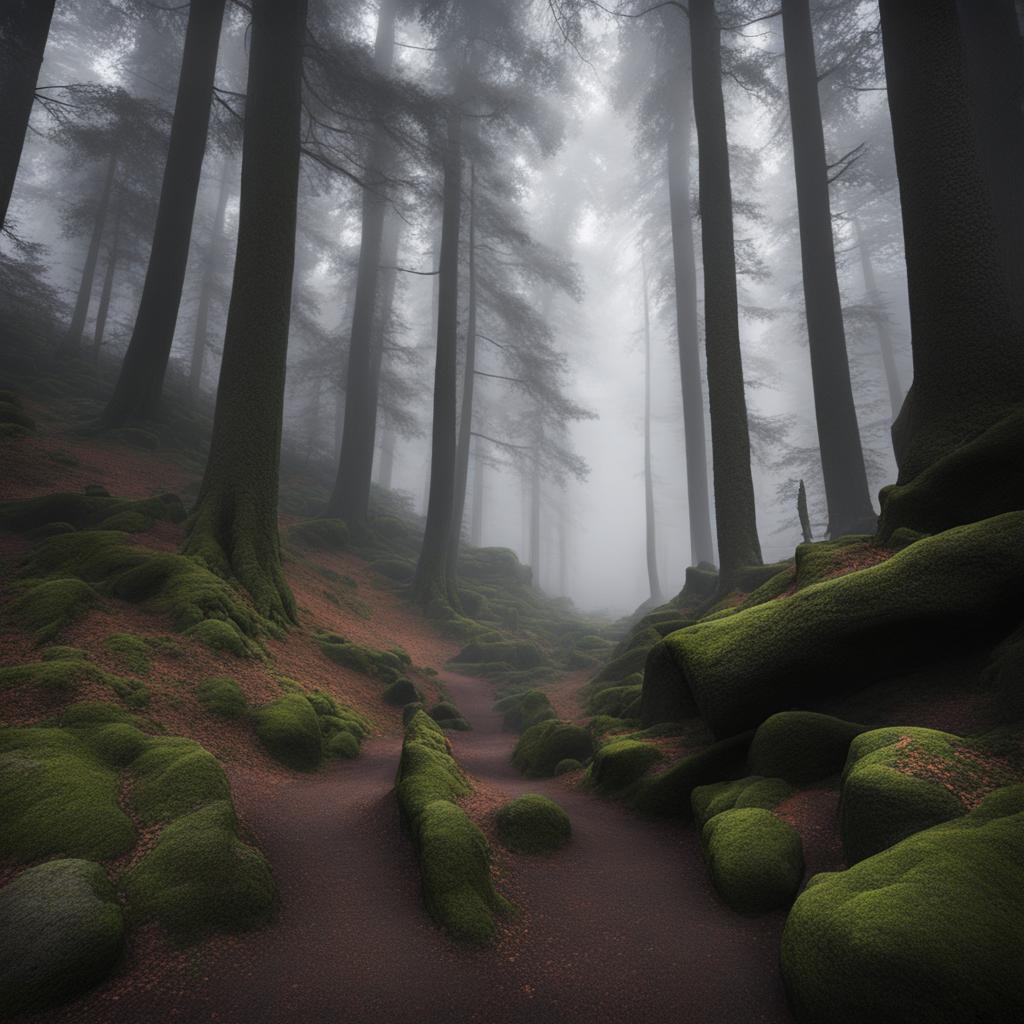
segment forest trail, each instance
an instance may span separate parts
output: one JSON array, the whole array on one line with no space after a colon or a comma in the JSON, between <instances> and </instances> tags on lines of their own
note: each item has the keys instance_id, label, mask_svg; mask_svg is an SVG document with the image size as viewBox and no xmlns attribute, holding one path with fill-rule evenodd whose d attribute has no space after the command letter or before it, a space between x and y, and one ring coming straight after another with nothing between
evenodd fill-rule
<instances>
[{"instance_id":1,"label":"forest trail","mask_svg":"<svg viewBox=\"0 0 1024 1024\"><path fill-rule=\"evenodd\" d=\"M103 988L58 1015L61 1022L216 1021L222 1024L437 1024L449 1022L504 1024L600 1023L630 1017L645 1024L790 1021L776 964L782 914L749 920L722 907L709 882L695 831L673 824L644 821L620 806L574 789L563 780L524 780L508 761L516 737L501 731L501 718L492 711L493 684L445 673L447 690L475 728L454 736L455 753L486 799L539 791L559 801L570 815L575 836L567 849L536 859L498 854L503 888L522 910L491 949L473 953L453 947L434 926L423 909L413 848L401 827L392 788L401 744L397 737L371 739L359 759L270 789L236 794L240 813L272 865L282 893L277 921L263 932L213 942L189 971L172 971L147 989Z\"/></svg>"}]
</instances>

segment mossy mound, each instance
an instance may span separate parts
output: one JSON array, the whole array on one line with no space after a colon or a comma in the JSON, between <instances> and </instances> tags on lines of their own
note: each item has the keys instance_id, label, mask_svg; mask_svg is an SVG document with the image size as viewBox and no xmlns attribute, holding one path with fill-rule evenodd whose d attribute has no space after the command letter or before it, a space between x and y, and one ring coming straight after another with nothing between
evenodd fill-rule
<instances>
[{"instance_id":1,"label":"mossy mound","mask_svg":"<svg viewBox=\"0 0 1024 1024\"><path fill-rule=\"evenodd\" d=\"M691 804L694 818L701 827L718 814L734 809L755 808L770 810L788 798L792 793L792 787L781 778L769 778L753 775L738 779L696 787L691 794Z\"/></svg>"},{"instance_id":2,"label":"mossy mound","mask_svg":"<svg viewBox=\"0 0 1024 1024\"><path fill-rule=\"evenodd\" d=\"M645 676L642 714L645 724L698 712L719 736L757 725L769 715L811 696L819 698L877 681L881 673L928 664L990 641L1011 625L1006 620L1018 606L1020 580L1024 574L1024 512L1014 512L927 538L873 567L815 584L784 599L744 610L726 618L698 624L670 635L652 649Z\"/></svg>"},{"instance_id":3,"label":"mossy mound","mask_svg":"<svg viewBox=\"0 0 1024 1024\"><path fill-rule=\"evenodd\" d=\"M843 769L851 741L867 727L826 715L807 711L787 711L775 714L764 721L755 732L748 756L752 773L763 776L777 776L797 786L837 774Z\"/></svg>"},{"instance_id":4,"label":"mossy mound","mask_svg":"<svg viewBox=\"0 0 1024 1024\"><path fill-rule=\"evenodd\" d=\"M195 741L182 737L158 737L151 740L146 750L133 764L135 778L132 793L132 802L141 821L148 824L176 818L210 802L229 799L230 793L227 778L217 758Z\"/></svg>"},{"instance_id":5,"label":"mossy mound","mask_svg":"<svg viewBox=\"0 0 1024 1024\"><path fill-rule=\"evenodd\" d=\"M595 755L587 776L588 782L601 792L608 793L616 792L638 781L655 764L663 758L661 751L654 745L634 740L623 739L612 742L600 748Z\"/></svg>"},{"instance_id":6,"label":"mossy mound","mask_svg":"<svg viewBox=\"0 0 1024 1024\"><path fill-rule=\"evenodd\" d=\"M157 520L179 522L185 519L185 511L179 497L169 494L154 498L137 500L112 497L107 494L64 492L57 492L29 499L0 502L0 526L23 533L49 523L67 523L78 529L90 529L94 528L118 530L118 526L109 526L108 522L117 517L129 514L152 525Z\"/></svg>"},{"instance_id":7,"label":"mossy mound","mask_svg":"<svg viewBox=\"0 0 1024 1024\"><path fill-rule=\"evenodd\" d=\"M464 718L458 708L449 701L441 701L428 710L427 714L444 729L450 729L462 731L467 731L471 728L469 723Z\"/></svg>"},{"instance_id":8,"label":"mossy mound","mask_svg":"<svg viewBox=\"0 0 1024 1024\"><path fill-rule=\"evenodd\" d=\"M841 570L844 560L863 552L874 553L874 557L878 557L877 549L873 549L873 537L869 535L847 535L833 540L799 544L795 552L794 585L798 591L825 579L831 574Z\"/></svg>"},{"instance_id":9,"label":"mossy mound","mask_svg":"<svg viewBox=\"0 0 1024 1024\"><path fill-rule=\"evenodd\" d=\"M593 694L587 699L586 708L588 714L597 715L606 715L619 718L639 718L641 701L642 685L613 686Z\"/></svg>"},{"instance_id":10,"label":"mossy mound","mask_svg":"<svg viewBox=\"0 0 1024 1024\"><path fill-rule=\"evenodd\" d=\"M120 722L113 722L79 730L77 734L101 762L112 767L123 768L133 764L145 750L149 742L149 738L132 724Z\"/></svg>"},{"instance_id":11,"label":"mossy mound","mask_svg":"<svg viewBox=\"0 0 1024 1024\"><path fill-rule=\"evenodd\" d=\"M0 1015L6 1016L28 1010L39 1011L74 997L101 980L115 964L122 950L124 928L123 915L110 882L99 865L86 860L69 859L48 861L24 872L0 890Z\"/></svg>"},{"instance_id":12,"label":"mossy mound","mask_svg":"<svg viewBox=\"0 0 1024 1024\"><path fill-rule=\"evenodd\" d=\"M4 610L4 618L20 628L31 632L37 645L50 641L75 620L86 614L94 605L98 596L93 588L83 581L75 578L49 580L32 584Z\"/></svg>"},{"instance_id":13,"label":"mossy mound","mask_svg":"<svg viewBox=\"0 0 1024 1024\"><path fill-rule=\"evenodd\" d=\"M604 689L621 685L634 674L643 672L649 650L661 640L660 636L656 634L649 645L636 646L615 658L594 675L588 685L588 690L592 694Z\"/></svg>"},{"instance_id":14,"label":"mossy mound","mask_svg":"<svg viewBox=\"0 0 1024 1024\"><path fill-rule=\"evenodd\" d=\"M583 762L589 760L594 751L593 738L587 730L573 724L557 720L547 720L530 727L521 736L512 754L512 763L528 777L553 776L555 767L559 762L569 758Z\"/></svg>"},{"instance_id":15,"label":"mossy mound","mask_svg":"<svg viewBox=\"0 0 1024 1024\"><path fill-rule=\"evenodd\" d=\"M363 739L371 733L371 727L367 719L346 705L340 705L329 695L318 691L305 695L318 717L323 744L324 757L350 759L358 757Z\"/></svg>"},{"instance_id":16,"label":"mossy mound","mask_svg":"<svg viewBox=\"0 0 1024 1024\"><path fill-rule=\"evenodd\" d=\"M996 787L1019 781L1024 774L1024 766L1020 759L1020 730L1007 730L973 741L935 730L913 727L888 727L863 733L852 742L843 775L840 811L840 823L847 863L855 863L893 845L911 834L965 814L970 803ZM1002 757L1006 745L1013 758Z\"/></svg>"},{"instance_id":17,"label":"mossy mound","mask_svg":"<svg viewBox=\"0 0 1024 1024\"><path fill-rule=\"evenodd\" d=\"M764 808L747 807L722 812L710 818L703 827L702 842L710 873L720 895L730 907L742 913L762 913L790 905L797 893L804 873L802 842L797 831Z\"/></svg>"},{"instance_id":18,"label":"mossy mound","mask_svg":"<svg viewBox=\"0 0 1024 1024\"><path fill-rule=\"evenodd\" d=\"M567 758L558 762L555 767L553 774L558 776L584 768L581 762L572 758Z\"/></svg>"},{"instance_id":19,"label":"mossy mound","mask_svg":"<svg viewBox=\"0 0 1024 1024\"><path fill-rule=\"evenodd\" d=\"M745 758L752 736L752 731L720 741L699 752L686 757L665 771L642 778L629 799L635 808L643 813L658 816L689 818L691 814L691 797L695 787L736 777L745 766Z\"/></svg>"},{"instance_id":20,"label":"mossy mound","mask_svg":"<svg viewBox=\"0 0 1024 1024\"><path fill-rule=\"evenodd\" d=\"M517 641L495 640L473 642L464 647L450 662L455 666L463 666L471 665L486 675L490 673L488 667L509 668L516 670L532 670L544 666L548 659L541 648L533 641Z\"/></svg>"},{"instance_id":21,"label":"mossy mound","mask_svg":"<svg viewBox=\"0 0 1024 1024\"><path fill-rule=\"evenodd\" d=\"M555 718L556 714L546 694L536 688L512 693L495 702L494 710L503 714L503 728L509 731L521 732L540 722Z\"/></svg>"},{"instance_id":22,"label":"mossy mound","mask_svg":"<svg viewBox=\"0 0 1024 1024\"><path fill-rule=\"evenodd\" d=\"M212 930L237 931L255 927L268 921L274 905L275 888L269 867L262 855L239 838L236 819L230 800L213 802L171 822L162 832L155 846L126 874L123 883L131 917L138 921L157 919L176 938L190 940Z\"/></svg>"},{"instance_id":23,"label":"mossy mound","mask_svg":"<svg viewBox=\"0 0 1024 1024\"><path fill-rule=\"evenodd\" d=\"M382 697L385 702L394 706L402 707L412 703L422 703L422 695L410 679L400 678L389 684L382 693Z\"/></svg>"},{"instance_id":24,"label":"mossy mound","mask_svg":"<svg viewBox=\"0 0 1024 1024\"><path fill-rule=\"evenodd\" d=\"M105 650L114 656L122 668L136 675L147 675L151 668L151 647L144 638L128 634L115 634L106 638L103 643Z\"/></svg>"},{"instance_id":25,"label":"mossy mound","mask_svg":"<svg viewBox=\"0 0 1024 1024\"><path fill-rule=\"evenodd\" d=\"M549 853L562 848L570 841L572 832L570 820L563 808L543 795L528 794L519 797L506 804L496 812L495 819L498 837L504 846L516 853L535 854Z\"/></svg>"},{"instance_id":26,"label":"mossy mound","mask_svg":"<svg viewBox=\"0 0 1024 1024\"><path fill-rule=\"evenodd\" d=\"M819 874L812 879L787 918L782 943L782 970L793 1011L801 1024L860 1024L869 1020L874 1024L960 1024L967 1021L1010 1024L1024 1018L1024 977L1021 934L1024 901L1024 785L993 792L972 814L918 833L843 872Z\"/></svg>"},{"instance_id":27,"label":"mossy mound","mask_svg":"<svg viewBox=\"0 0 1024 1024\"><path fill-rule=\"evenodd\" d=\"M244 715L248 709L248 703L238 683L230 677L211 677L202 681L197 687L196 696L200 705L209 712L226 718L238 718Z\"/></svg>"},{"instance_id":28,"label":"mossy mound","mask_svg":"<svg viewBox=\"0 0 1024 1024\"><path fill-rule=\"evenodd\" d=\"M321 633L317 638L321 651L334 662L349 668L385 683L391 683L399 679L410 666L411 661L407 655L397 650L380 650L350 641L335 633Z\"/></svg>"},{"instance_id":29,"label":"mossy mound","mask_svg":"<svg viewBox=\"0 0 1024 1024\"><path fill-rule=\"evenodd\" d=\"M495 933L495 915L508 911L508 904L494 890L490 872L490 850L485 836L454 801L472 790L450 752L449 743L439 726L426 713L418 712L407 725L395 789L402 815L416 845L427 909L436 922L456 940L479 946L490 941Z\"/></svg>"},{"instance_id":30,"label":"mossy mound","mask_svg":"<svg viewBox=\"0 0 1024 1024\"><path fill-rule=\"evenodd\" d=\"M292 692L257 710L253 715L253 724L258 739L275 759L292 768L304 771L312 771L320 766L323 754L321 730L318 717L313 706L305 696Z\"/></svg>"},{"instance_id":31,"label":"mossy mound","mask_svg":"<svg viewBox=\"0 0 1024 1024\"><path fill-rule=\"evenodd\" d=\"M349 542L349 532L345 523L337 519L312 519L293 525L288 531L288 538L292 543L309 549L341 551L347 549Z\"/></svg>"},{"instance_id":32,"label":"mossy mound","mask_svg":"<svg viewBox=\"0 0 1024 1024\"><path fill-rule=\"evenodd\" d=\"M226 620L214 619L205 619L186 630L188 634L201 642L206 647L216 652L229 653L239 657L243 657L250 653L249 645L234 623Z\"/></svg>"},{"instance_id":33,"label":"mossy mound","mask_svg":"<svg viewBox=\"0 0 1024 1024\"><path fill-rule=\"evenodd\" d=\"M118 775L100 760L82 738L63 728L9 728L0 730L0 851L0 855L23 863L55 855L101 860L117 856L129 850L135 842L135 828L118 805Z\"/></svg>"}]
</instances>

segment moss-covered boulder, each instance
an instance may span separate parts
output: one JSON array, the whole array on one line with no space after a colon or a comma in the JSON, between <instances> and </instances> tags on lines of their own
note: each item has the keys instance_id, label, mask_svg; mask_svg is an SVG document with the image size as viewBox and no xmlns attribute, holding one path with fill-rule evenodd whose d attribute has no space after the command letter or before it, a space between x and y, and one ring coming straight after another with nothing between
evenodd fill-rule
<instances>
[{"instance_id":1,"label":"moss-covered boulder","mask_svg":"<svg viewBox=\"0 0 1024 1024\"><path fill-rule=\"evenodd\" d=\"M400 679L411 663L409 656L397 650L380 650L351 641L335 633L321 633L317 638L321 650L328 658L336 663L388 684Z\"/></svg>"},{"instance_id":2,"label":"moss-covered boulder","mask_svg":"<svg viewBox=\"0 0 1024 1024\"><path fill-rule=\"evenodd\" d=\"M232 621L211 618L202 620L188 629L188 634L194 637L205 646L216 652L230 653L238 657L244 657L249 651L249 645L245 638Z\"/></svg>"},{"instance_id":3,"label":"moss-covered boulder","mask_svg":"<svg viewBox=\"0 0 1024 1024\"><path fill-rule=\"evenodd\" d=\"M702 826L713 817L727 810L747 808L758 808L770 810L788 798L792 793L792 787L781 778L767 778L754 775L738 779L696 787L691 794L691 804L696 822Z\"/></svg>"},{"instance_id":4,"label":"moss-covered boulder","mask_svg":"<svg viewBox=\"0 0 1024 1024\"><path fill-rule=\"evenodd\" d=\"M196 697L200 705L210 713L226 718L238 718L244 715L248 708L247 700L237 682L229 677L218 676L205 679L197 686Z\"/></svg>"},{"instance_id":5,"label":"moss-covered boulder","mask_svg":"<svg viewBox=\"0 0 1024 1024\"><path fill-rule=\"evenodd\" d=\"M123 885L132 919L142 921L155 918L175 936L189 941L209 931L240 931L266 923L273 909L275 889L269 867L262 854L239 839L235 815L229 800L210 803L173 821L162 831L156 844L125 876Z\"/></svg>"},{"instance_id":6,"label":"moss-covered boulder","mask_svg":"<svg viewBox=\"0 0 1024 1024\"><path fill-rule=\"evenodd\" d=\"M536 688L509 694L496 702L494 709L503 714L503 726L507 731L521 732L542 721L557 718L556 714L546 694Z\"/></svg>"},{"instance_id":7,"label":"moss-covered boulder","mask_svg":"<svg viewBox=\"0 0 1024 1024\"><path fill-rule=\"evenodd\" d=\"M450 729L462 731L467 731L471 728L469 723L464 718L458 708L449 701L440 701L428 710L428 715L444 729Z\"/></svg>"},{"instance_id":8,"label":"moss-covered boulder","mask_svg":"<svg viewBox=\"0 0 1024 1024\"><path fill-rule=\"evenodd\" d=\"M797 831L767 810L755 806L723 811L710 818L703 827L702 839L709 870L717 890L727 904L741 913L761 913L787 906L793 901L801 884L804 869L802 843Z\"/></svg>"},{"instance_id":9,"label":"moss-covered boulder","mask_svg":"<svg viewBox=\"0 0 1024 1024\"><path fill-rule=\"evenodd\" d=\"M413 682L407 678L402 677L389 684L382 692L382 697L385 702L397 707L403 707L412 703L422 703L422 695Z\"/></svg>"},{"instance_id":10,"label":"moss-covered boulder","mask_svg":"<svg viewBox=\"0 0 1024 1024\"><path fill-rule=\"evenodd\" d=\"M1024 904L1024 785L995 791L971 814L916 834L842 872L815 875L796 902L786 922L782 943L782 969L791 1004L800 1024L862 1024L868 1020L875 1024L960 1024L967 1021L1012 1024L1024 1018L1024 944L1021 939Z\"/></svg>"},{"instance_id":11,"label":"moss-covered boulder","mask_svg":"<svg viewBox=\"0 0 1024 1024\"><path fill-rule=\"evenodd\" d=\"M639 718L640 712L642 685L637 684L632 685L612 686L592 694L588 699L586 705L587 713L593 715L606 715L626 719Z\"/></svg>"},{"instance_id":12,"label":"moss-covered boulder","mask_svg":"<svg viewBox=\"0 0 1024 1024\"><path fill-rule=\"evenodd\" d=\"M169 820L185 814L206 803L229 799L230 791L225 773L217 758L194 740L175 736L153 738L133 765L134 779L131 802L144 825Z\"/></svg>"},{"instance_id":13,"label":"moss-covered boulder","mask_svg":"<svg viewBox=\"0 0 1024 1024\"><path fill-rule=\"evenodd\" d=\"M614 793L638 781L655 764L663 758L661 751L652 744L629 739L621 739L602 746L595 754L587 775L587 782L602 793Z\"/></svg>"},{"instance_id":14,"label":"moss-covered boulder","mask_svg":"<svg viewBox=\"0 0 1024 1024\"><path fill-rule=\"evenodd\" d=\"M673 633L652 649L645 678L642 714L645 724L698 712L720 736L755 726L769 715L811 697L819 698L867 685L903 667L933 663L990 641L1010 625L1024 571L1024 512L1014 512L924 539L873 567L815 584L788 597Z\"/></svg>"},{"instance_id":15,"label":"moss-covered boulder","mask_svg":"<svg viewBox=\"0 0 1024 1024\"><path fill-rule=\"evenodd\" d=\"M498 640L486 642L474 642L463 648L450 662L454 665L506 665L516 669L532 669L543 665L547 659L544 653L536 643L531 641L515 641Z\"/></svg>"},{"instance_id":16,"label":"moss-covered boulder","mask_svg":"<svg viewBox=\"0 0 1024 1024\"><path fill-rule=\"evenodd\" d=\"M808 711L784 711L771 716L757 728L748 755L751 772L757 775L782 778L796 786L838 774L844 767L851 741L867 727L830 716Z\"/></svg>"},{"instance_id":17,"label":"moss-covered boulder","mask_svg":"<svg viewBox=\"0 0 1024 1024\"><path fill-rule=\"evenodd\" d=\"M531 727L522 734L512 754L513 764L528 777L540 777L553 775L555 767L560 761L569 758L584 762L591 757L594 749L593 738L587 730L573 724L556 720L547 720Z\"/></svg>"},{"instance_id":18,"label":"moss-covered boulder","mask_svg":"<svg viewBox=\"0 0 1024 1024\"><path fill-rule=\"evenodd\" d=\"M123 944L123 915L115 893L101 866L86 860L52 860L25 871L0 890L0 1015L6 1016L28 1010L38 1011L78 995L102 979L117 961Z\"/></svg>"},{"instance_id":19,"label":"moss-covered boulder","mask_svg":"<svg viewBox=\"0 0 1024 1024\"><path fill-rule=\"evenodd\" d=\"M563 808L549 798L535 794L526 794L511 801L496 811L495 820L498 836L504 846L516 853L537 854L552 852L561 848L570 841L572 832L570 820Z\"/></svg>"},{"instance_id":20,"label":"moss-covered boulder","mask_svg":"<svg viewBox=\"0 0 1024 1024\"><path fill-rule=\"evenodd\" d=\"M291 693L259 709L253 714L253 724L257 737L271 755L276 759L289 767L304 771L312 771L320 766L322 759L322 736L318 717L310 701L303 694Z\"/></svg>"},{"instance_id":21,"label":"moss-covered boulder","mask_svg":"<svg viewBox=\"0 0 1024 1024\"><path fill-rule=\"evenodd\" d=\"M55 638L58 634L75 620L85 615L95 605L98 595L91 586L79 578L49 580L29 585L4 611L4 618L17 627L30 631L36 644L43 644Z\"/></svg>"}]
</instances>

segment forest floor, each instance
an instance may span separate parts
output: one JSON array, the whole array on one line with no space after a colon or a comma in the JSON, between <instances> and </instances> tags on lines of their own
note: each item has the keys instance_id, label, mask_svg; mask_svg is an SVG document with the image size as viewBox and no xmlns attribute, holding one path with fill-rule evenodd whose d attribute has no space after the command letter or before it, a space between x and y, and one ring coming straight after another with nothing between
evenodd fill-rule
<instances>
[{"instance_id":1,"label":"forest floor","mask_svg":"<svg viewBox=\"0 0 1024 1024\"><path fill-rule=\"evenodd\" d=\"M697 832L674 823L650 821L578 787L579 775L527 782L509 762L516 740L493 710L495 684L443 671L459 644L442 637L398 592L352 552L288 553L285 569L300 610L300 626L283 639L268 639L260 660L218 654L177 633L177 654L155 653L146 682L151 698L145 715L171 733L193 737L217 755L227 771L241 824L270 862L281 896L274 922L258 932L212 938L192 947L175 946L154 924L133 929L121 968L84 998L31 1019L61 1024L154 1021L303 1022L598 1022L633 1015L646 1022L790 1021L777 964L783 913L747 919L723 906L706 873ZM455 946L435 927L424 909L414 848L401 826L393 786L401 745L401 714L380 701L380 685L325 658L314 639L316 629L335 630L362 644L405 647L416 665L440 669L435 694L452 698L474 728L453 736L454 754L475 785L465 807L487 832L496 806L527 791L558 800L573 821L573 841L562 851L542 857L513 856L492 839L498 888L519 910L490 949L474 951ZM290 771L270 759L241 723L211 719L194 701L195 682L224 673L236 679L252 703L279 696L281 675L324 690L370 717L376 727L357 760L332 764L313 776ZM32 408L41 423L38 433L3 443L2 500L100 484L119 497L145 497L172 489L187 495L195 485L195 467L171 453L139 451L120 442L76 436L48 410ZM118 670L102 641L115 633L165 637L174 630L159 614L109 599L61 633L60 641L80 648L103 669ZM580 691L587 673L567 674L544 687L561 717L581 719ZM9 691L0 695L3 724L29 724L55 711ZM37 658L31 638L7 627L0 634L0 663ZM0 580L10 582L29 542L10 534L0 536ZM171 551L182 542L181 527L162 523L137 541ZM324 571L350 581L342 602L326 593ZM86 684L78 699L110 699ZM16 866L0 864L0 876L10 878Z\"/></svg>"}]
</instances>

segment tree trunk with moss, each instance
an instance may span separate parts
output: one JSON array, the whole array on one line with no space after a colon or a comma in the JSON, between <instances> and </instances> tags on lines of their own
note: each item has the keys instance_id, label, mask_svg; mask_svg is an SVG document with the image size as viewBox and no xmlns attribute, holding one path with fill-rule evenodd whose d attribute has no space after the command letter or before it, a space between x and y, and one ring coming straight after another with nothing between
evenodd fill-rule
<instances>
[{"instance_id":1,"label":"tree trunk with moss","mask_svg":"<svg viewBox=\"0 0 1024 1024\"><path fill-rule=\"evenodd\" d=\"M689 7L694 108L698 142L700 199L705 303L705 336L712 442L714 491L721 587L727 588L739 567L762 563L756 520L747 413L740 342L730 167L722 80L721 29L713 0L691 0Z\"/></svg>"},{"instance_id":2,"label":"tree trunk with moss","mask_svg":"<svg viewBox=\"0 0 1024 1024\"><path fill-rule=\"evenodd\" d=\"M456 466L457 344L459 299L459 242L462 183L462 114L454 105L449 111L444 166L442 233L439 264L437 330L433 399L431 460L425 532L413 582L414 597L423 606L440 610L447 606L458 606L457 591L447 569L453 511Z\"/></svg>"},{"instance_id":3,"label":"tree trunk with moss","mask_svg":"<svg viewBox=\"0 0 1024 1024\"><path fill-rule=\"evenodd\" d=\"M167 159L149 262L134 329L114 391L101 418L106 425L121 425L130 421L156 418L173 340L189 254L191 232L206 143L225 0L191 0Z\"/></svg>"},{"instance_id":4,"label":"tree trunk with moss","mask_svg":"<svg viewBox=\"0 0 1024 1024\"><path fill-rule=\"evenodd\" d=\"M379 390L374 373L374 345L379 299L379 283L387 199L382 190L387 177L388 141L379 127L371 141L366 175L367 183L362 192L362 225L354 307L347 368L346 400L339 462L334 488L327 506L327 516L344 519L350 526L364 526L368 517L375 443L375 430ZM393 65L396 0L383 0L379 7L375 53L375 69L382 74L388 73Z\"/></svg>"},{"instance_id":5,"label":"tree trunk with moss","mask_svg":"<svg viewBox=\"0 0 1024 1024\"><path fill-rule=\"evenodd\" d=\"M280 451L295 242L300 153L302 66L306 16L306 0L254 0L244 133L238 243L209 456L197 504L192 515L185 550L219 572L236 577L249 592L259 613L279 625L295 620L295 605L281 568L277 516Z\"/></svg>"},{"instance_id":6,"label":"tree trunk with moss","mask_svg":"<svg viewBox=\"0 0 1024 1024\"><path fill-rule=\"evenodd\" d=\"M782 0L782 17L801 247L803 285L815 411L830 536L873 531L876 518L871 502L850 375L842 308L835 262L827 165L809 0Z\"/></svg>"},{"instance_id":7,"label":"tree trunk with moss","mask_svg":"<svg viewBox=\"0 0 1024 1024\"><path fill-rule=\"evenodd\" d=\"M956 0L880 0L881 27L904 231L915 379L892 430L901 484L909 483L954 448L966 442L1019 406L1024 396L1024 328L1016 312L1017 302L1005 267L997 222L1007 211L994 209L976 134Z\"/></svg>"},{"instance_id":8,"label":"tree trunk with moss","mask_svg":"<svg viewBox=\"0 0 1024 1024\"><path fill-rule=\"evenodd\" d=\"M114 202L114 214L112 236L110 241L107 260L93 335L93 361L98 363L105 336L113 290L113 285L120 254L120 238L123 207L123 197L119 191Z\"/></svg>"},{"instance_id":9,"label":"tree trunk with moss","mask_svg":"<svg viewBox=\"0 0 1024 1024\"><path fill-rule=\"evenodd\" d=\"M7 215L35 97L36 88L56 0L5 0L0 6L0 230L7 227Z\"/></svg>"},{"instance_id":10,"label":"tree trunk with moss","mask_svg":"<svg viewBox=\"0 0 1024 1024\"><path fill-rule=\"evenodd\" d=\"M651 416L651 339L647 272L645 255L641 251L641 259L643 282L644 356L644 473L645 507L645 535L646 557L651 603L659 606L664 601L658 572L652 460Z\"/></svg>"}]
</instances>

